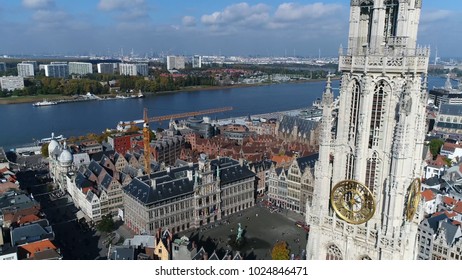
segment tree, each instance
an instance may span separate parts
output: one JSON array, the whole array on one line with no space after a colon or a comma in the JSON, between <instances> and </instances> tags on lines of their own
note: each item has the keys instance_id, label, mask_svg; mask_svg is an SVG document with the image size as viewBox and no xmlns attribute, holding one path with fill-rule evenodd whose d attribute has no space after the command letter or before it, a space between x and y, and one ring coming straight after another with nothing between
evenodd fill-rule
<instances>
[{"instance_id":1,"label":"tree","mask_svg":"<svg viewBox=\"0 0 462 280\"><path fill-rule=\"evenodd\" d=\"M44 158L48 158L49 156L48 149L49 143L44 143L43 145L42 143L41 149L41 153Z\"/></svg>"},{"instance_id":2,"label":"tree","mask_svg":"<svg viewBox=\"0 0 462 280\"><path fill-rule=\"evenodd\" d=\"M272 260L289 260L289 255L290 251L289 250L286 242L284 241L278 241L274 246L271 253L272 257Z\"/></svg>"},{"instance_id":3,"label":"tree","mask_svg":"<svg viewBox=\"0 0 462 280\"><path fill-rule=\"evenodd\" d=\"M442 146L443 146L444 142L442 139L432 139L429 144L430 151L433 156L433 158L436 158L440 151Z\"/></svg>"},{"instance_id":4,"label":"tree","mask_svg":"<svg viewBox=\"0 0 462 280\"><path fill-rule=\"evenodd\" d=\"M105 232L107 232L108 233L113 231L114 229L114 222L111 215L109 214L104 216L103 216L101 221L98 223L97 227L98 231Z\"/></svg>"}]
</instances>

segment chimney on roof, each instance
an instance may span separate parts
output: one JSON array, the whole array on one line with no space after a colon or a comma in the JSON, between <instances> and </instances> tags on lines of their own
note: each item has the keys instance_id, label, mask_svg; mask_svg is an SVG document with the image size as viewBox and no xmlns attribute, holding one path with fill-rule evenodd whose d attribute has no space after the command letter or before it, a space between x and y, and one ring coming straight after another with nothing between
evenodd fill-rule
<instances>
[{"instance_id":1,"label":"chimney on roof","mask_svg":"<svg viewBox=\"0 0 462 280\"><path fill-rule=\"evenodd\" d=\"M239 159L239 164L242 168L243 167L244 161L244 160L241 156Z\"/></svg>"},{"instance_id":2,"label":"chimney on roof","mask_svg":"<svg viewBox=\"0 0 462 280\"><path fill-rule=\"evenodd\" d=\"M193 179L193 170L187 170L187 177L189 181L192 181Z\"/></svg>"},{"instance_id":3,"label":"chimney on roof","mask_svg":"<svg viewBox=\"0 0 462 280\"><path fill-rule=\"evenodd\" d=\"M170 173L171 169L171 167L169 166L166 167L166 172L169 173Z\"/></svg>"}]
</instances>

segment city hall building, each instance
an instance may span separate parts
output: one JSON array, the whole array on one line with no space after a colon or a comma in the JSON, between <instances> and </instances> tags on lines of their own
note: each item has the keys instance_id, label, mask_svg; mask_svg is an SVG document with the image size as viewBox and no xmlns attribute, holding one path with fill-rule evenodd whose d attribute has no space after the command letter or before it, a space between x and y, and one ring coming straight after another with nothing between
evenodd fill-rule
<instances>
[{"instance_id":1,"label":"city hall building","mask_svg":"<svg viewBox=\"0 0 462 280\"><path fill-rule=\"evenodd\" d=\"M198 227L218 221L229 215L253 206L255 199L255 174L241 162L228 158L218 158L210 161L203 154L197 164L189 163L179 167L171 168L133 179L124 189L124 218L126 225L138 234L142 233L153 234L159 228L169 229L172 233Z\"/></svg>"}]
</instances>

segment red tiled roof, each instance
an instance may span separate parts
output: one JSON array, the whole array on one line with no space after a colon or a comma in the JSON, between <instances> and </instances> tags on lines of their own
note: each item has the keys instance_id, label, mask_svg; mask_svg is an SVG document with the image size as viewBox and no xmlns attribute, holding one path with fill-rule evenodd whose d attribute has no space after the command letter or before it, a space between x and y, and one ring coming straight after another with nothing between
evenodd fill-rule
<instances>
[{"instance_id":1,"label":"red tiled roof","mask_svg":"<svg viewBox=\"0 0 462 280\"><path fill-rule=\"evenodd\" d=\"M30 254L28 258L33 258L35 254L36 253L47 250L56 250L57 248L50 240L46 239L47 240L42 240L37 242L29 243L19 246L18 245L18 250L22 250L29 254Z\"/></svg>"},{"instance_id":2,"label":"red tiled roof","mask_svg":"<svg viewBox=\"0 0 462 280\"><path fill-rule=\"evenodd\" d=\"M19 186L11 182L8 182L4 183L0 183L0 194L2 194L10 189L19 189Z\"/></svg>"},{"instance_id":3,"label":"red tiled roof","mask_svg":"<svg viewBox=\"0 0 462 280\"><path fill-rule=\"evenodd\" d=\"M458 213L461 214L462 214L462 202L458 201L460 202L457 202L453 210Z\"/></svg>"},{"instance_id":4,"label":"red tiled roof","mask_svg":"<svg viewBox=\"0 0 462 280\"><path fill-rule=\"evenodd\" d=\"M449 218L451 218L457 216L457 213L453 212L452 210L451 212L445 211L439 211L441 212L437 212L432 215L432 217L434 217L444 214Z\"/></svg>"},{"instance_id":5,"label":"red tiled roof","mask_svg":"<svg viewBox=\"0 0 462 280\"><path fill-rule=\"evenodd\" d=\"M37 215L31 214L27 215L26 215L19 218L18 223L20 225L21 225L32 222L40 220L40 219Z\"/></svg>"},{"instance_id":6,"label":"red tiled roof","mask_svg":"<svg viewBox=\"0 0 462 280\"><path fill-rule=\"evenodd\" d=\"M442 166L446 165L445 157L444 157L440 155L438 155L436 159L431 161L428 161L428 164L436 167L444 167Z\"/></svg>"},{"instance_id":7,"label":"red tiled roof","mask_svg":"<svg viewBox=\"0 0 462 280\"><path fill-rule=\"evenodd\" d=\"M423 197L425 201L429 201L435 199L436 197L436 196L433 191L429 190L424 190L426 191L422 192L422 197Z\"/></svg>"},{"instance_id":8,"label":"red tiled roof","mask_svg":"<svg viewBox=\"0 0 462 280\"><path fill-rule=\"evenodd\" d=\"M454 205L458 202L456 200L450 197L445 196L443 199L443 202L448 205Z\"/></svg>"},{"instance_id":9,"label":"red tiled roof","mask_svg":"<svg viewBox=\"0 0 462 280\"><path fill-rule=\"evenodd\" d=\"M454 152L457 145L452 143L446 143L448 142L444 143L442 147L441 146L441 150L452 152Z\"/></svg>"}]
</instances>

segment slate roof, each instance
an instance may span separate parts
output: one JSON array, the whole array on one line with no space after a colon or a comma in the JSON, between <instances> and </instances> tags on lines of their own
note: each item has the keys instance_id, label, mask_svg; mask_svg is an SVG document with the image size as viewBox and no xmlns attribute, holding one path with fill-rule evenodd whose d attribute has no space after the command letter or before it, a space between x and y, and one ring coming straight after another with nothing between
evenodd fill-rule
<instances>
[{"instance_id":1,"label":"slate roof","mask_svg":"<svg viewBox=\"0 0 462 280\"><path fill-rule=\"evenodd\" d=\"M288 174L288 169L284 169L283 167L278 167L280 168L276 168L275 171L278 177L279 176L283 173L281 172L284 172L284 174L287 178Z\"/></svg>"},{"instance_id":2,"label":"slate roof","mask_svg":"<svg viewBox=\"0 0 462 280\"><path fill-rule=\"evenodd\" d=\"M315 167L315 164L319 157L319 154L317 153L315 154L314 154L304 157L297 158L296 160L301 172L304 173L304 172L307 167L311 169Z\"/></svg>"},{"instance_id":3,"label":"slate roof","mask_svg":"<svg viewBox=\"0 0 462 280\"><path fill-rule=\"evenodd\" d=\"M261 160L263 161L254 162L249 164L249 167L250 169L255 168L256 171L258 172L264 170L269 170L273 164L275 164L276 163L270 160Z\"/></svg>"},{"instance_id":4,"label":"slate roof","mask_svg":"<svg viewBox=\"0 0 462 280\"><path fill-rule=\"evenodd\" d=\"M124 189L125 192L131 196L136 198L142 203L146 205L170 199L175 197L187 195L193 193L194 182L187 180L178 181L175 185L173 181L163 185L161 183L154 188L147 184L141 181L137 178L134 178Z\"/></svg>"},{"instance_id":5,"label":"slate roof","mask_svg":"<svg viewBox=\"0 0 462 280\"><path fill-rule=\"evenodd\" d=\"M134 246L151 247L153 248L155 244L155 236L147 235L135 235L133 238L124 240L124 241L123 245L128 246Z\"/></svg>"},{"instance_id":6,"label":"slate roof","mask_svg":"<svg viewBox=\"0 0 462 280\"><path fill-rule=\"evenodd\" d=\"M90 191L88 192L87 193L86 199L89 203L90 202L92 201L95 194L93 193L95 192Z\"/></svg>"},{"instance_id":7,"label":"slate roof","mask_svg":"<svg viewBox=\"0 0 462 280\"><path fill-rule=\"evenodd\" d=\"M91 161L88 167L88 171L89 170L98 177L103 170L103 166L102 168L98 163L99 162L93 161Z\"/></svg>"},{"instance_id":8,"label":"slate roof","mask_svg":"<svg viewBox=\"0 0 462 280\"><path fill-rule=\"evenodd\" d=\"M85 175L79 172L78 172L75 178L75 183L77 187L78 188L82 189L87 187L91 187L94 186L94 183L91 181L87 179Z\"/></svg>"},{"instance_id":9,"label":"slate roof","mask_svg":"<svg viewBox=\"0 0 462 280\"><path fill-rule=\"evenodd\" d=\"M109 190L107 189L109 188L111 181L112 183L113 177L108 174L107 173L101 181L100 184L105 190Z\"/></svg>"},{"instance_id":10,"label":"slate roof","mask_svg":"<svg viewBox=\"0 0 462 280\"><path fill-rule=\"evenodd\" d=\"M89 155L91 160L99 162L102 158L105 155L109 157L112 157L110 156L114 155L115 151L111 150L112 151L105 151L94 153L90 155Z\"/></svg>"},{"instance_id":11,"label":"slate roof","mask_svg":"<svg viewBox=\"0 0 462 280\"><path fill-rule=\"evenodd\" d=\"M454 104L442 103L444 104L440 104L439 114L448 115L461 116L462 114L462 105L460 104Z\"/></svg>"},{"instance_id":12,"label":"slate roof","mask_svg":"<svg viewBox=\"0 0 462 280\"><path fill-rule=\"evenodd\" d=\"M457 236L457 235L459 227L460 226L452 224L452 221L448 219L446 219L442 221L440 225L440 229L442 229L445 235L445 238L448 246L451 246L459 236Z\"/></svg>"},{"instance_id":13,"label":"slate roof","mask_svg":"<svg viewBox=\"0 0 462 280\"><path fill-rule=\"evenodd\" d=\"M424 184L428 186L435 186L439 185L444 182L444 181L439 178L436 176L430 178L426 180L425 180Z\"/></svg>"},{"instance_id":14,"label":"slate roof","mask_svg":"<svg viewBox=\"0 0 462 280\"><path fill-rule=\"evenodd\" d=\"M279 130L280 132L285 131L285 133L290 133L292 132L295 125L297 126L298 132L302 134L301 135L305 134L309 137L311 130L313 130L317 127L318 123L319 122L308 120L293 116L283 115L281 122L280 120Z\"/></svg>"},{"instance_id":15,"label":"slate roof","mask_svg":"<svg viewBox=\"0 0 462 280\"><path fill-rule=\"evenodd\" d=\"M40 240L47 239L54 240L54 234L51 226L45 225L39 221L34 223L26 225L13 229L11 233L11 241L12 245L17 245L34 242Z\"/></svg>"},{"instance_id":16,"label":"slate roof","mask_svg":"<svg viewBox=\"0 0 462 280\"><path fill-rule=\"evenodd\" d=\"M457 129L462 129L462 124L460 123L455 123L441 122L437 122L436 126L440 128Z\"/></svg>"},{"instance_id":17,"label":"slate roof","mask_svg":"<svg viewBox=\"0 0 462 280\"><path fill-rule=\"evenodd\" d=\"M208 254L202 246L199 251L192 257L192 260L204 260L204 256Z\"/></svg>"},{"instance_id":18,"label":"slate roof","mask_svg":"<svg viewBox=\"0 0 462 280\"><path fill-rule=\"evenodd\" d=\"M427 221L430 227L433 231L435 234L438 230L440 220L441 221L448 218L447 214L446 213L442 213L438 215L435 215L427 219Z\"/></svg>"},{"instance_id":19,"label":"slate roof","mask_svg":"<svg viewBox=\"0 0 462 280\"><path fill-rule=\"evenodd\" d=\"M150 204L170 199L176 197L192 194L194 190L194 177L191 181L187 177L187 170L193 171L193 175L197 172L199 165L195 164L191 166L188 165L169 169L170 171L165 170L153 173L148 176L147 175L133 179L123 190L131 196L136 198L144 204ZM220 185L222 186L237 181L253 177L256 175L245 166L241 166L238 161L227 158L222 158L209 161L213 175L216 180L217 168L220 170ZM155 186L151 186L153 181L155 181ZM197 182L200 184L200 177Z\"/></svg>"},{"instance_id":20,"label":"slate roof","mask_svg":"<svg viewBox=\"0 0 462 280\"><path fill-rule=\"evenodd\" d=\"M32 199L28 196L24 194L20 193L16 191L8 191L3 194L0 198L0 210L3 209L8 209L12 207L13 207L17 210L30 208L35 206L39 206L39 203Z\"/></svg>"},{"instance_id":21,"label":"slate roof","mask_svg":"<svg viewBox=\"0 0 462 280\"><path fill-rule=\"evenodd\" d=\"M112 260L134 260L134 257L135 251L133 247L120 246L116 246L111 251L109 255L109 259Z\"/></svg>"}]
</instances>

